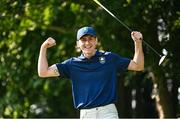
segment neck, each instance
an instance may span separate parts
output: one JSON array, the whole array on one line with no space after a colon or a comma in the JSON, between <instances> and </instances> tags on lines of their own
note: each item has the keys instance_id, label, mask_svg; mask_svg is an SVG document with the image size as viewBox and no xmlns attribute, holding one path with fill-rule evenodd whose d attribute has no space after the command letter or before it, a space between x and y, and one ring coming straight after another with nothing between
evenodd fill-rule
<instances>
[{"instance_id":1,"label":"neck","mask_svg":"<svg viewBox=\"0 0 180 119\"><path fill-rule=\"evenodd\" d=\"M83 53L84 57L88 58L89 59L93 56L94 56L97 50L95 49L93 52L89 53Z\"/></svg>"}]
</instances>

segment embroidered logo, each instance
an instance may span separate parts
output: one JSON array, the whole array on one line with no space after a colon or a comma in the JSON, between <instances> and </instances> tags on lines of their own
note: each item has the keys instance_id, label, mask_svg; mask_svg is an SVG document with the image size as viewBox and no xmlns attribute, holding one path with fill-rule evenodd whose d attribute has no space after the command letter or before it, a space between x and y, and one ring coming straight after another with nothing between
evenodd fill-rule
<instances>
[{"instance_id":1,"label":"embroidered logo","mask_svg":"<svg viewBox=\"0 0 180 119\"><path fill-rule=\"evenodd\" d=\"M105 62L105 57L99 57L99 62L102 64L106 63Z\"/></svg>"}]
</instances>

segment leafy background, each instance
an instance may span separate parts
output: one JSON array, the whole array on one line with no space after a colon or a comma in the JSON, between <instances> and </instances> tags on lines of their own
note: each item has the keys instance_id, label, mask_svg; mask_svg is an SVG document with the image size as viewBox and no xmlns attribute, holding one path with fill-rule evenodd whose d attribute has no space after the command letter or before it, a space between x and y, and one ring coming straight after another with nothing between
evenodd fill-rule
<instances>
[{"instance_id":1,"label":"leafy background","mask_svg":"<svg viewBox=\"0 0 180 119\"><path fill-rule=\"evenodd\" d=\"M96 30L98 34L98 38L100 42L99 47L102 50L111 51L126 57L132 58L134 53L134 46L129 33L126 29L101 8L95 4L92 0L40 0L1 0L0 3L0 98L0 118L52 117L67 118L79 117L79 110L74 109L71 92L71 81L59 78L49 78L43 79L38 77L37 72L37 61L41 44L49 37L55 38L57 42L56 46L48 50L48 57L49 65L63 61L70 57L79 55L80 53L76 51L76 33L77 29L83 26L93 26ZM180 37L179 33L180 23L180 17L179 2L175 0L113 0L109 1L105 0L99 0L103 4L119 18L134 30L142 31L144 40L153 46L160 54L167 55L166 61L159 67L158 64L160 58L144 44L145 64L145 71L141 72L127 72L121 76L119 76L118 89L119 96L117 106L120 117L137 118L135 117L158 118L169 117L174 118L180 116L180 65L179 61L180 55L179 43Z\"/></svg>"}]
</instances>

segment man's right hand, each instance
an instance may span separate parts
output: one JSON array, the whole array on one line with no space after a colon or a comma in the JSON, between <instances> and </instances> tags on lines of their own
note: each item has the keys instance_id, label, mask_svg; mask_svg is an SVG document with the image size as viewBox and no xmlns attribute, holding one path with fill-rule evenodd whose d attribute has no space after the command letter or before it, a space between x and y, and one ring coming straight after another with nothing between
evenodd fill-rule
<instances>
[{"instance_id":1,"label":"man's right hand","mask_svg":"<svg viewBox=\"0 0 180 119\"><path fill-rule=\"evenodd\" d=\"M49 48L55 45L56 45L56 41L51 37L50 37L45 41L44 42L41 47L45 48Z\"/></svg>"}]
</instances>

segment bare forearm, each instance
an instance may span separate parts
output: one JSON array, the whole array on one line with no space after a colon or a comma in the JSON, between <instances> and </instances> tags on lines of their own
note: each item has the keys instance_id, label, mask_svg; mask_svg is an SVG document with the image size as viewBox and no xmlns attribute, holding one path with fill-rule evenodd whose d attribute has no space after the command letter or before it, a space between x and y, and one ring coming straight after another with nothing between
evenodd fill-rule
<instances>
[{"instance_id":1,"label":"bare forearm","mask_svg":"<svg viewBox=\"0 0 180 119\"><path fill-rule=\"evenodd\" d=\"M42 46L41 45L40 52L38 62L38 75L40 76L44 75L44 74L48 69L48 63L46 55L47 48L45 48Z\"/></svg>"},{"instance_id":2,"label":"bare forearm","mask_svg":"<svg viewBox=\"0 0 180 119\"><path fill-rule=\"evenodd\" d=\"M138 66L138 70L144 70L144 55L142 46L142 42L140 43L135 43L135 52L133 60L137 65Z\"/></svg>"}]
</instances>

